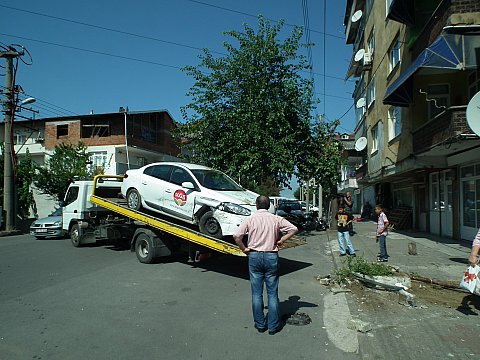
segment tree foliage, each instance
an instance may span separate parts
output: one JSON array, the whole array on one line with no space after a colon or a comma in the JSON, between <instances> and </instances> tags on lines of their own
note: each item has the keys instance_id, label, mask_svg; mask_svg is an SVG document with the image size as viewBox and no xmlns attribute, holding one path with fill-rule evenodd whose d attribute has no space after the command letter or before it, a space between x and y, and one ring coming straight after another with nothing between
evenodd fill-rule
<instances>
[{"instance_id":1,"label":"tree foliage","mask_svg":"<svg viewBox=\"0 0 480 360\"><path fill-rule=\"evenodd\" d=\"M287 185L299 161L298 150L309 137L310 129L310 115L314 107L312 81L301 76L301 72L309 68L305 57L298 54L300 47L309 45L301 45L302 31L300 27L294 27L290 35L284 40L279 39L283 21L273 26L260 15L258 21L258 32L245 23L243 31L231 31L224 33L235 41L236 45L225 41L224 46L228 54L223 57L214 57L207 49L200 57L201 65L185 67L186 72L194 78L195 82L188 94L193 102L181 109L187 124L180 126L180 136L192 139L190 161L220 169L239 181L242 185L253 187L273 180L276 186Z\"/></svg>"},{"instance_id":2,"label":"tree foliage","mask_svg":"<svg viewBox=\"0 0 480 360\"><path fill-rule=\"evenodd\" d=\"M336 194L336 187L338 183L340 175L339 171L342 160L342 145L335 137L335 132L339 122L338 121L330 122L317 121L305 142L299 154L299 160L297 163L297 167L299 182L304 183L310 180L314 179L316 184L322 185L324 192L331 195Z\"/></svg>"},{"instance_id":3,"label":"tree foliage","mask_svg":"<svg viewBox=\"0 0 480 360\"><path fill-rule=\"evenodd\" d=\"M87 148L83 143L79 142L77 146L64 143L56 146L52 155L45 159L45 165L38 168L38 172L34 184L42 193L50 195L57 201L62 201L70 183L76 178L91 178L91 173L87 168L89 161L89 156L87 152Z\"/></svg>"},{"instance_id":4,"label":"tree foliage","mask_svg":"<svg viewBox=\"0 0 480 360\"><path fill-rule=\"evenodd\" d=\"M36 175L38 167L33 160L28 149L26 151L25 158L20 161L17 166L16 186L18 199L17 206L17 214L23 218L28 218L30 215L30 210L33 206L34 209L35 202L32 188ZM34 213L33 215L35 216L38 214Z\"/></svg>"}]
</instances>

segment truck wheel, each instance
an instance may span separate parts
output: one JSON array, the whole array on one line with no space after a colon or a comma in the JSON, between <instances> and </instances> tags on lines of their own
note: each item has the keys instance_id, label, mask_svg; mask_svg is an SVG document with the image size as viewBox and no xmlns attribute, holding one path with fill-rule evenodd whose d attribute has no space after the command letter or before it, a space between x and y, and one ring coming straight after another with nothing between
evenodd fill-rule
<instances>
[{"instance_id":1,"label":"truck wheel","mask_svg":"<svg viewBox=\"0 0 480 360\"><path fill-rule=\"evenodd\" d=\"M213 215L213 211L207 211L201 218L199 224L200 231L204 234L214 237L218 239L221 239L223 235L222 234L221 226L217 220Z\"/></svg>"},{"instance_id":2,"label":"truck wheel","mask_svg":"<svg viewBox=\"0 0 480 360\"><path fill-rule=\"evenodd\" d=\"M70 237L72 244L74 247L78 247L81 245L80 242L79 225L77 224L73 224L70 231Z\"/></svg>"},{"instance_id":3,"label":"truck wheel","mask_svg":"<svg viewBox=\"0 0 480 360\"><path fill-rule=\"evenodd\" d=\"M141 197L139 193L136 189L129 189L126 195L127 204L130 209L139 210L141 209Z\"/></svg>"},{"instance_id":4,"label":"truck wheel","mask_svg":"<svg viewBox=\"0 0 480 360\"><path fill-rule=\"evenodd\" d=\"M152 238L144 233L140 233L136 239L135 246L136 255L138 260L142 263L149 264L154 262L156 258L155 254L155 250Z\"/></svg>"}]
</instances>

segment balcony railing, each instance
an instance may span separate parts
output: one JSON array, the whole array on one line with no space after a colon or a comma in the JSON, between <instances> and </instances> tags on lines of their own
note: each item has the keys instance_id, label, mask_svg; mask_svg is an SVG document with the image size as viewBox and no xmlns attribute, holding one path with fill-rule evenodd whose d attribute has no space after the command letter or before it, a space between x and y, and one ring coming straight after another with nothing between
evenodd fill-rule
<instances>
[{"instance_id":1,"label":"balcony railing","mask_svg":"<svg viewBox=\"0 0 480 360\"><path fill-rule=\"evenodd\" d=\"M421 153L437 145L444 143L446 144L451 142L463 134L474 134L466 122L466 106L454 106L447 109L417 129L413 131L412 137L414 153Z\"/></svg>"}]
</instances>

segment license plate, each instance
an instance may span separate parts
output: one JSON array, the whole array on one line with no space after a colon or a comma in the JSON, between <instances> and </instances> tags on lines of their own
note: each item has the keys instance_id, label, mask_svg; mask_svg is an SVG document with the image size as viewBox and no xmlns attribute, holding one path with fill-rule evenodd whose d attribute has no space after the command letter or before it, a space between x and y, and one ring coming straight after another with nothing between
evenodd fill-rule
<instances>
[{"instance_id":1,"label":"license plate","mask_svg":"<svg viewBox=\"0 0 480 360\"><path fill-rule=\"evenodd\" d=\"M48 229L36 229L36 232L39 233L44 233L48 232Z\"/></svg>"}]
</instances>

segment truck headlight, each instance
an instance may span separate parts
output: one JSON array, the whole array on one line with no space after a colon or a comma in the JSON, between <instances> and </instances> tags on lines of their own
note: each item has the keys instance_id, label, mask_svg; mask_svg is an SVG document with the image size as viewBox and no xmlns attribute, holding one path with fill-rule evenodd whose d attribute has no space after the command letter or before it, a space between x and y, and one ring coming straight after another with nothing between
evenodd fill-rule
<instances>
[{"instance_id":1,"label":"truck headlight","mask_svg":"<svg viewBox=\"0 0 480 360\"><path fill-rule=\"evenodd\" d=\"M248 209L239 205L233 203L227 202L223 203L221 203L218 208L219 210L238 215L249 216L251 215L251 211Z\"/></svg>"}]
</instances>

